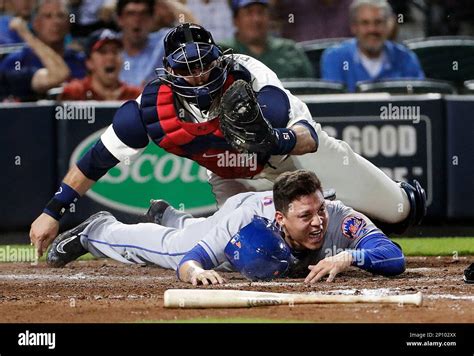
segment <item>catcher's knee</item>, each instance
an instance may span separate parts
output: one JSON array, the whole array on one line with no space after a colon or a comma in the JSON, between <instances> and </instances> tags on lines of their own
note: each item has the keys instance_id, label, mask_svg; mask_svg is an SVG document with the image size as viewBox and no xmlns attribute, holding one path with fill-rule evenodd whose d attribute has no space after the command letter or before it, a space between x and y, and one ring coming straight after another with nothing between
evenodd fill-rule
<instances>
[{"instance_id":1,"label":"catcher's knee","mask_svg":"<svg viewBox=\"0 0 474 356\"><path fill-rule=\"evenodd\" d=\"M403 234L409 227L419 225L426 215L427 210L426 199L426 195L425 191L417 180L414 180L412 185L406 182L400 182L400 186L407 196L410 208L408 215L404 220L396 223L386 223L378 221L373 222L385 233L388 234L396 233L394 234Z\"/></svg>"}]
</instances>

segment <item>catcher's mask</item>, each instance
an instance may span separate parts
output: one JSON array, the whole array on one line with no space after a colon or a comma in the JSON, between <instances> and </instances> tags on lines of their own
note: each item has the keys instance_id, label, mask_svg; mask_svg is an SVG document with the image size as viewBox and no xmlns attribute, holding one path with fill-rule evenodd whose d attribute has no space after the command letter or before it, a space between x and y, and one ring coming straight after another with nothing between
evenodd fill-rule
<instances>
[{"instance_id":1,"label":"catcher's mask","mask_svg":"<svg viewBox=\"0 0 474 356\"><path fill-rule=\"evenodd\" d=\"M162 80L171 86L176 94L184 98L189 102L196 103L201 110L208 110L214 98L219 97L227 76L229 61L226 61L221 50L215 43L210 32L198 25L189 23L185 23L178 26L169 32L164 39L165 53L163 61L165 76L161 76ZM204 77L208 77L206 83L199 85L192 85L185 79Z\"/></svg>"},{"instance_id":2,"label":"catcher's mask","mask_svg":"<svg viewBox=\"0 0 474 356\"><path fill-rule=\"evenodd\" d=\"M282 237L279 229L269 220L263 217L258 216L254 216L253 220L239 231L230 241L226 246L224 251L227 258L233 267L248 279L253 280L269 280L286 276L292 266L296 263L296 259L292 254L290 249Z\"/></svg>"}]
</instances>

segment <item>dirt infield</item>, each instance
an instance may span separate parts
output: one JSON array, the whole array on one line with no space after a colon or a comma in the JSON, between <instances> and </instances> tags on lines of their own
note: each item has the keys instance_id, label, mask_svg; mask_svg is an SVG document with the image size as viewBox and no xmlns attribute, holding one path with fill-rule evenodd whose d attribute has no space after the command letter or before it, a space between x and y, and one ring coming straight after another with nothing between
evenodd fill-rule
<instances>
[{"instance_id":1,"label":"dirt infield","mask_svg":"<svg viewBox=\"0 0 474 356\"><path fill-rule=\"evenodd\" d=\"M177 281L174 272L157 268L122 265L109 260L77 261L62 269L48 268L44 263L34 266L27 263L0 264L0 322L131 322L217 318L253 318L278 320L328 322L375 322L474 323L474 285L465 284L462 280L462 271L474 258L465 256L455 260L449 257L410 257L407 264L407 271L399 278L383 278L355 269L346 272L338 277L334 283L322 282L312 286L303 285L302 280L283 279L272 282L250 283L236 273L224 273L228 284L218 287L206 287L277 292L314 292L324 294L353 294L390 295L423 292L424 302L422 307L380 304L306 305L263 307L244 309L222 309L188 310L164 309L163 304L163 292L170 288L191 288L191 286Z\"/></svg>"}]
</instances>

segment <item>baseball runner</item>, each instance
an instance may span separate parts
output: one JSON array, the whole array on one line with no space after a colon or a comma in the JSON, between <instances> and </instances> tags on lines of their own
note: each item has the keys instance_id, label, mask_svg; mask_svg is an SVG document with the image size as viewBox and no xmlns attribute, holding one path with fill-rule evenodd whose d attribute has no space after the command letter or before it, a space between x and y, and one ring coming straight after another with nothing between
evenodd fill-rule
<instances>
[{"instance_id":1,"label":"baseball runner","mask_svg":"<svg viewBox=\"0 0 474 356\"><path fill-rule=\"evenodd\" d=\"M303 168L317 173L325 186L335 188L341 201L373 219L385 231L403 232L410 225L419 224L426 212L426 202L424 189L415 181L413 186L405 182L395 183L379 169L352 151L347 143L329 137L313 119L306 105L283 88L275 73L260 62L248 56L224 54L214 42L210 33L200 26L191 24L182 24L170 31L164 40L165 48L164 68L160 76L146 86L138 99L126 102L116 112L113 122L93 147L67 173L57 192L31 227L30 237L41 256L58 232L60 218L88 189L110 169L120 162L130 163L139 156L151 141L169 152L191 159L208 169L210 182L219 207L231 196L244 191L262 191L271 189L272 182L280 173ZM240 165L229 165L229 159L240 161Z\"/></svg>"},{"instance_id":2,"label":"baseball runner","mask_svg":"<svg viewBox=\"0 0 474 356\"><path fill-rule=\"evenodd\" d=\"M148 212L153 220L167 226L155 223L125 224L118 221L108 212L97 213L77 227L58 236L53 243L48 255L48 264L59 267L90 251L95 257L108 257L123 263L150 264L176 270L179 278L184 282L210 284L224 283L224 279L214 269L228 262L235 269L251 280L289 276L306 276L305 283L314 283L329 274L327 281L333 281L336 275L353 265L377 274L396 275L405 271L405 261L401 248L387 238L367 217L344 205L339 201L324 200L320 181L313 172L300 170L283 174L276 180L273 191L240 193L228 199L212 217L196 219L184 212L174 209L163 201L155 201Z\"/></svg>"}]
</instances>

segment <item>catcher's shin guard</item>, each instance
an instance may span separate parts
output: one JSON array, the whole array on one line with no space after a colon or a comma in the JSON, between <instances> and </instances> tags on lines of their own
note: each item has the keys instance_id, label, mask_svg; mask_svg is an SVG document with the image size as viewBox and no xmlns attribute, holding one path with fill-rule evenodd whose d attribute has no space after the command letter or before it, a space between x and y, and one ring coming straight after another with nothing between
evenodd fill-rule
<instances>
[{"instance_id":1,"label":"catcher's shin guard","mask_svg":"<svg viewBox=\"0 0 474 356\"><path fill-rule=\"evenodd\" d=\"M406 182L400 182L400 186L405 192L408 198L410 206L410 212L406 219L398 223L393 224L381 222L373 219L375 225L381 229L386 234L402 234L411 226L419 225L426 215L427 208L426 201L426 195L425 191L417 180L413 180L413 185Z\"/></svg>"}]
</instances>

